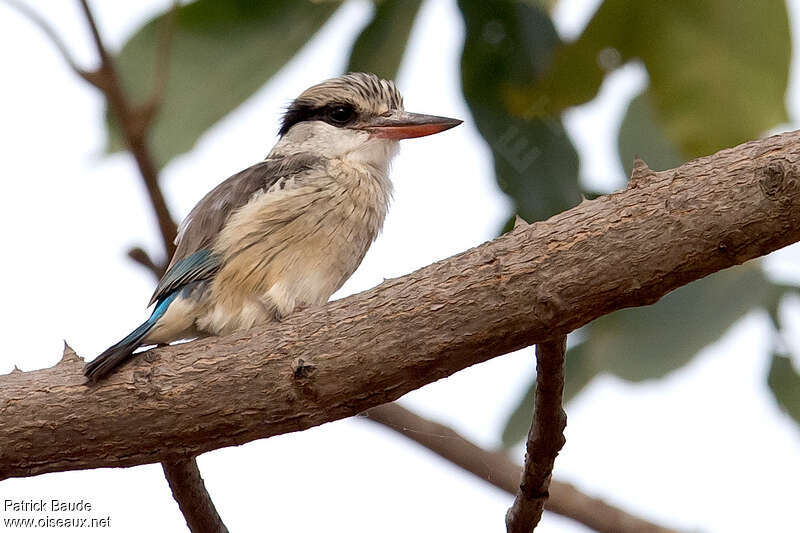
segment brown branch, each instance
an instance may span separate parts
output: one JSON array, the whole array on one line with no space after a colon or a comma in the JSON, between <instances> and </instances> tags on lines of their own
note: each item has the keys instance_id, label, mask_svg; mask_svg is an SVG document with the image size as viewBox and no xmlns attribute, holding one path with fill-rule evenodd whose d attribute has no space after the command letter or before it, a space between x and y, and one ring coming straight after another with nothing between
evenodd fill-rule
<instances>
[{"instance_id":1,"label":"brown branch","mask_svg":"<svg viewBox=\"0 0 800 533\"><path fill-rule=\"evenodd\" d=\"M104 94L110 108L119 121L122 132L129 149L133 155L143 180L156 216L167 254L170 258L174 250L174 241L177 234L177 227L169 211L163 194L158 185L158 173L147 142L147 136L153 113L152 106L146 106L137 108L130 104L123 91L121 81L112 59L105 46L92 12L86 0L79 0L91 31L100 60L100 66L96 72L92 73L95 85L99 87Z\"/></svg>"},{"instance_id":2,"label":"brown branch","mask_svg":"<svg viewBox=\"0 0 800 533\"><path fill-rule=\"evenodd\" d=\"M452 429L444 425L424 418L395 403L389 403L368 410L365 414L365 419L378 423L419 444L454 464L513 496L517 492L522 474L522 468L510 460L504 452L488 451L471 442ZM570 484L554 480L550 484L550 497L545 503L546 510L575 520L594 530L604 533L678 533L674 530L662 527L630 514L599 499L586 495Z\"/></svg>"},{"instance_id":3,"label":"brown branch","mask_svg":"<svg viewBox=\"0 0 800 533\"><path fill-rule=\"evenodd\" d=\"M616 309L653 303L669 291L713 272L768 253L800 239L800 133L792 132L753 142L641 179L624 191L589 201L539 224L522 225L491 242L356 295L293 314L282 321L225 337L203 339L144 352L101 384L86 387L80 364L67 361L52 368L0 377L0 478L76 469L134 465L160 461L174 455L191 456L214 449L307 428L364 411L479 362L562 335Z\"/></svg>"},{"instance_id":4,"label":"brown branch","mask_svg":"<svg viewBox=\"0 0 800 533\"><path fill-rule=\"evenodd\" d=\"M222 521L206 489L196 462L195 458L185 458L162 462L163 471L172 491L173 495L181 510L192 533L228 533L228 530Z\"/></svg>"},{"instance_id":5,"label":"brown branch","mask_svg":"<svg viewBox=\"0 0 800 533\"><path fill-rule=\"evenodd\" d=\"M533 419L526 444L525 465L515 499L506 516L506 525L508 533L529 533L534 530L541 518L542 512L549 497L549 490L555 458L565 443L563 432L566 426L566 414L562 407L562 400L564 381L564 356L566 348L566 335L556 339L537 344L536 354L537 360L537 384Z\"/></svg>"}]
</instances>

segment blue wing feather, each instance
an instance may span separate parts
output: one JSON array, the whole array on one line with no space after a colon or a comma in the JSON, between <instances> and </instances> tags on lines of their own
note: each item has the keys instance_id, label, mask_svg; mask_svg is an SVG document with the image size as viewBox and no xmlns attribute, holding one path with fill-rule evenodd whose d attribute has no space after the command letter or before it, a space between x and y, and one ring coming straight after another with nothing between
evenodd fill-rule
<instances>
[{"instance_id":1,"label":"blue wing feather","mask_svg":"<svg viewBox=\"0 0 800 533\"><path fill-rule=\"evenodd\" d=\"M168 295L189 284L198 281L210 278L216 273L219 268L221 263L220 258L207 248L193 253L175 264L161 279L150 302L150 304L163 298Z\"/></svg>"}]
</instances>

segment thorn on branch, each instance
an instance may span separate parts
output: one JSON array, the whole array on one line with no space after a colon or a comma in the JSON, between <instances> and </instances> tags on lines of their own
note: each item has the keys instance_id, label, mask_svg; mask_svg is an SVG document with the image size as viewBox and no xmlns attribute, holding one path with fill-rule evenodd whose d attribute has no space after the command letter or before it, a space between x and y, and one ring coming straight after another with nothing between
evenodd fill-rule
<instances>
[{"instance_id":1,"label":"thorn on branch","mask_svg":"<svg viewBox=\"0 0 800 533\"><path fill-rule=\"evenodd\" d=\"M526 226L530 224L522 218L519 214L515 214L514 225L514 229L515 229L521 226Z\"/></svg>"},{"instance_id":2,"label":"thorn on branch","mask_svg":"<svg viewBox=\"0 0 800 533\"><path fill-rule=\"evenodd\" d=\"M648 179L653 177L657 174L649 168L645 161L638 156L636 156L634 160L631 176L629 180L629 187L634 188Z\"/></svg>"},{"instance_id":3,"label":"thorn on branch","mask_svg":"<svg viewBox=\"0 0 800 533\"><path fill-rule=\"evenodd\" d=\"M514 501L506 516L507 533L530 533L540 521L543 509L548 498L553 466L556 457L565 442L563 432L566 425L566 415L562 407L562 398L564 382L564 357L566 346L566 335L556 339L541 343L537 347L537 385L533 418L526 446L525 464L520 484Z\"/></svg>"},{"instance_id":4,"label":"thorn on branch","mask_svg":"<svg viewBox=\"0 0 800 533\"><path fill-rule=\"evenodd\" d=\"M84 360L70 347L66 340L64 340L64 347L62 356L61 360L56 365L66 364L70 364L74 363L83 364Z\"/></svg>"}]
</instances>

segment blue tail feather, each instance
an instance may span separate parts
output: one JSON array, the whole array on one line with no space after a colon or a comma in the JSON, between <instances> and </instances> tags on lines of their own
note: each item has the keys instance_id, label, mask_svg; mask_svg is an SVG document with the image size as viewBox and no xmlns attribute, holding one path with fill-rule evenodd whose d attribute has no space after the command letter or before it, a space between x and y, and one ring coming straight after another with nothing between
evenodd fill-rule
<instances>
[{"instance_id":1,"label":"blue tail feather","mask_svg":"<svg viewBox=\"0 0 800 533\"><path fill-rule=\"evenodd\" d=\"M84 373L91 381L96 381L109 373L119 365L132 356L133 352L143 344L143 339L165 313L170 304L175 298L179 291L174 291L159 302L150 317L123 339L110 347L85 366Z\"/></svg>"}]
</instances>

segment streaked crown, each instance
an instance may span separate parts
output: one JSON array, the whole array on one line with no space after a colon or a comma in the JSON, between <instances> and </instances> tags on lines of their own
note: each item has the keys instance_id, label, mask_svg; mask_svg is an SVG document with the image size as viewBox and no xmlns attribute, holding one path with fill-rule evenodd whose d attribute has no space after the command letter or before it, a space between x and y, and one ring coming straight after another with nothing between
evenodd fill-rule
<instances>
[{"instance_id":1,"label":"streaked crown","mask_svg":"<svg viewBox=\"0 0 800 533\"><path fill-rule=\"evenodd\" d=\"M297 123L313 120L320 120L337 127L350 127L365 123L377 116L384 116L393 111L403 110L403 100L398 90L392 81L382 79L371 73L348 73L348 74L324 81L307 89L289 105L283 117L279 135L283 136Z\"/></svg>"}]
</instances>

